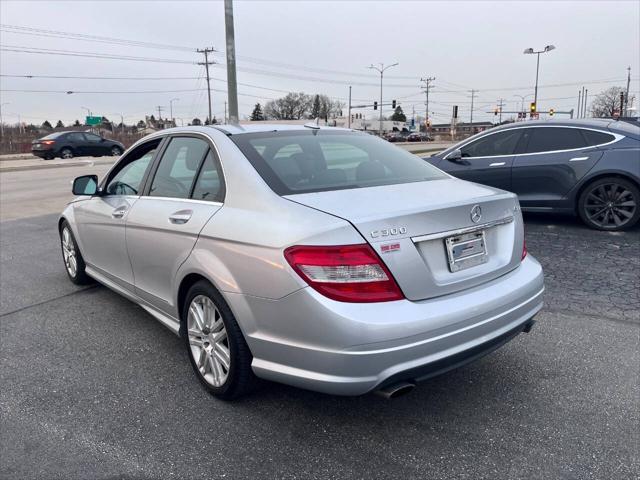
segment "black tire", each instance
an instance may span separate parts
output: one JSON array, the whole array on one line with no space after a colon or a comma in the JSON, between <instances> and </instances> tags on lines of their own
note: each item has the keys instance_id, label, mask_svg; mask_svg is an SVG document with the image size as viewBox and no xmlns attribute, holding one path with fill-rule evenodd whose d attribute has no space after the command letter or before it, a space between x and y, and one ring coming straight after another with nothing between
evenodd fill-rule
<instances>
[{"instance_id":1,"label":"black tire","mask_svg":"<svg viewBox=\"0 0 640 480\"><path fill-rule=\"evenodd\" d=\"M74 158L74 153L72 149L68 147L65 147L60 150L60 157L64 159Z\"/></svg>"},{"instance_id":2,"label":"black tire","mask_svg":"<svg viewBox=\"0 0 640 480\"><path fill-rule=\"evenodd\" d=\"M71 228L66 220L61 223L59 232L60 236L62 254L66 272L71 282L77 285L87 285L93 283L93 279L86 274L86 266L77 244ZM65 231L68 231L70 243L70 248L72 248L75 261L75 270L68 265L70 265L65 248Z\"/></svg>"},{"instance_id":3,"label":"black tire","mask_svg":"<svg viewBox=\"0 0 640 480\"><path fill-rule=\"evenodd\" d=\"M123 153L121 148L116 146L113 146L111 150L111 155L114 156L119 156Z\"/></svg>"},{"instance_id":4,"label":"black tire","mask_svg":"<svg viewBox=\"0 0 640 480\"><path fill-rule=\"evenodd\" d=\"M621 177L610 176L599 179L589 184L583 191L578 200L577 211L582 221L590 228L606 231L619 231L631 228L637 223L640 216L640 192L635 184Z\"/></svg>"},{"instance_id":5,"label":"black tire","mask_svg":"<svg viewBox=\"0 0 640 480\"><path fill-rule=\"evenodd\" d=\"M244 395L254 389L258 382L251 368L253 357L234 316L225 300L220 294L209 282L202 280L197 282L188 290L182 307L183 339L191 365L196 375L206 390L216 397L225 400L232 400ZM215 386L208 382L198 367L191 347L188 329L188 320L189 308L193 300L201 295L209 298L217 309L224 325L229 350L230 364L226 379L222 385Z\"/></svg>"}]
</instances>

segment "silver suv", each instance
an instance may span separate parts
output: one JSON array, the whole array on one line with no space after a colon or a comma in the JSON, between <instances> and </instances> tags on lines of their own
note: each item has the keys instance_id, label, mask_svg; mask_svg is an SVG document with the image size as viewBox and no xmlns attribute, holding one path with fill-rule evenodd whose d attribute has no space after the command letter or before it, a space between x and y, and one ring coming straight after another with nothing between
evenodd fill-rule
<instances>
[{"instance_id":1,"label":"silver suv","mask_svg":"<svg viewBox=\"0 0 640 480\"><path fill-rule=\"evenodd\" d=\"M75 178L73 190L77 197L66 207L59 220L63 258L69 278L77 284L96 280L135 302L183 339L197 377L212 394L228 400L248 391L258 377L332 394L359 395L376 389L390 397L410 390L416 382L478 358L532 327L532 319L542 306L543 280L541 265L526 252L521 214L515 194L456 179L401 149L370 135L334 128L262 125L256 126L189 127L166 130L144 138L128 150L99 183L94 175Z\"/></svg>"}]
</instances>

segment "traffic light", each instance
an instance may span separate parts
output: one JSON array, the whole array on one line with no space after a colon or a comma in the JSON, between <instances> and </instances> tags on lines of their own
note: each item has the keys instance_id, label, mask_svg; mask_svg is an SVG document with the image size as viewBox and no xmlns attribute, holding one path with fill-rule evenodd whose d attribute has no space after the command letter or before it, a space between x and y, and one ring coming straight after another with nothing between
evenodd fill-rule
<instances>
[{"instance_id":1,"label":"traffic light","mask_svg":"<svg viewBox=\"0 0 640 480\"><path fill-rule=\"evenodd\" d=\"M453 107L453 118L456 119L458 118L458 107L459 106L455 105Z\"/></svg>"},{"instance_id":2,"label":"traffic light","mask_svg":"<svg viewBox=\"0 0 640 480\"><path fill-rule=\"evenodd\" d=\"M375 110L377 110L378 104L378 102L376 101L374 101L373 108Z\"/></svg>"},{"instance_id":3,"label":"traffic light","mask_svg":"<svg viewBox=\"0 0 640 480\"><path fill-rule=\"evenodd\" d=\"M555 112L555 111L552 107L549 111L549 116L553 116Z\"/></svg>"},{"instance_id":4,"label":"traffic light","mask_svg":"<svg viewBox=\"0 0 640 480\"><path fill-rule=\"evenodd\" d=\"M494 110L494 116L497 116L499 111L498 107L497 109L496 107Z\"/></svg>"},{"instance_id":5,"label":"traffic light","mask_svg":"<svg viewBox=\"0 0 640 480\"><path fill-rule=\"evenodd\" d=\"M396 100L392 100L392 108L395 109L396 107Z\"/></svg>"},{"instance_id":6,"label":"traffic light","mask_svg":"<svg viewBox=\"0 0 640 480\"><path fill-rule=\"evenodd\" d=\"M532 114L536 113L536 104L535 102L531 102L530 107L530 113Z\"/></svg>"}]
</instances>

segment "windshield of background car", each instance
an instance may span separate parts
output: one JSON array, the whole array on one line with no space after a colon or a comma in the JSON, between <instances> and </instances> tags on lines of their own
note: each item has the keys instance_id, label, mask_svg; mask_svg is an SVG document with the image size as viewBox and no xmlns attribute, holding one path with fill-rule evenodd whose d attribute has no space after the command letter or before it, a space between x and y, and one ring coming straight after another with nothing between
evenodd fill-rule
<instances>
[{"instance_id":1,"label":"windshield of background car","mask_svg":"<svg viewBox=\"0 0 640 480\"><path fill-rule=\"evenodd\" d=\"M416 182L446 178L445 174L420 158L371 135L343 131L310 130L306 131L278 131L233 135L229 138L236 144L275 193L283 195Z\"/></svg>"}]
</instances>

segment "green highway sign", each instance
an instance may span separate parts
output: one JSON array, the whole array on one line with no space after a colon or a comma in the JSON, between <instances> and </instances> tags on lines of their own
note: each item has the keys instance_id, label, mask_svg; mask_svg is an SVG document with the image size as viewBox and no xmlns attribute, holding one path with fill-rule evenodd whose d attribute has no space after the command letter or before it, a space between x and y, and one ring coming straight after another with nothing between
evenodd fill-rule
<instances>
[{"instance_id":1,"label":"green highway sign","mask_svg":"<svg viewBox=\"0 0 640 480\"><path fill-rule=\"evenodd\" d=\"M102 118L104 117L98 116L86 116L86 119L85 124L90 126L97 125L98 125L102 123Z\"/></svg>"}]
</instances>

